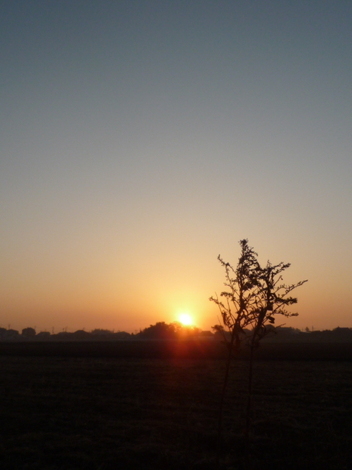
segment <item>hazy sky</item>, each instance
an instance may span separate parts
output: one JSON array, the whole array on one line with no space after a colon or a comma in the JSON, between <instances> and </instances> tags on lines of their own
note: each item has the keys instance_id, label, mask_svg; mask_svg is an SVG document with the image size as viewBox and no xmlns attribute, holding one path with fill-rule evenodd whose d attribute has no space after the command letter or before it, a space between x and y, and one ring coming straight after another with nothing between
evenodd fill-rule
<instances>
[{"instance_id":1,"label":"hazy sky","mask_svg":"<svg viewBox=\"0 0 352 470\"><path fill-rule=\"evenodd\" d=\"M171 322L186 311L193 315L197 325L206 330L218 322L216 306L207 299L223 289L224 276L217 255L236 264L239 254L238 240L246 237L264 261L293 263L284 280L288 282L310 279L297 293L299 317L286 321L286 326L325 328L352 326L352 241L352 4L350 0L209 1L205 0L77 0L43 1L0 1L1 112L0 135L1 259L0 326L21 329L28 326L55 331L100 328L133 331L159 321Z\"/></svg>"}]
</instances>

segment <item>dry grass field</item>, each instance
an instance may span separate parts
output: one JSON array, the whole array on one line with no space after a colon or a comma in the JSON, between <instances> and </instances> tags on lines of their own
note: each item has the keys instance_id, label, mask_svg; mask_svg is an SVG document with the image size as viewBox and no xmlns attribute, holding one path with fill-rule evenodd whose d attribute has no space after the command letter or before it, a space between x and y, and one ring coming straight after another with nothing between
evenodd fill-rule
<instances>
[{"instance_id":1,"label":"dry grass field","mask_svg":"<svg viewBox=\"0 0 352 470\"><path fill-rule=\"evenodd\" d=\"M215 469L216 431L220 392L224 366L223 361L217 359L174 357L161 358L67 357L30 357L1 355L0 360L1 413L0 469L56 469L74 470L89 469ZM352 460L352 361L282 360L263 360L256 363L254 385L255 391L253 425L250 439L249 458L245 459L243 437L245 393L246 361L238 361L233 367L232 378L227 394L223 444L220 469L350 469Z\"/></svg>"}]
</instances>

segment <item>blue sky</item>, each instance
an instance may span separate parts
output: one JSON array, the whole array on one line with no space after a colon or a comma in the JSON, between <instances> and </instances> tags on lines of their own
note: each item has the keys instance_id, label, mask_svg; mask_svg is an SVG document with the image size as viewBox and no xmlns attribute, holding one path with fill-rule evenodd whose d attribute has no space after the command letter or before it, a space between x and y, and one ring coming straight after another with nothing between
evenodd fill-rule
<instances>
[{"instance_id":1,"label":"blue sky","mask_svg":"<svg viewBox=\"0 0 352 470\"><path fill-rule=\"evenodd\" d=\"M1 44L0 207L2 223L0 309L2 326L71 329L100 327L133 331L159 321L173 321L182 310L190 312L199 326L206 329L217 322L217 313L207 298L222 289L223 277L217 254L236 264L239 252L238 239L247 238L263 260L292 262L286 281L310 280L297 292L299 317L289 321L290 326L324 328L351 326L351 190L352 4L346 1L75 1L21 1L1 2L0 38Z\"/></svg>"}]
</instances>

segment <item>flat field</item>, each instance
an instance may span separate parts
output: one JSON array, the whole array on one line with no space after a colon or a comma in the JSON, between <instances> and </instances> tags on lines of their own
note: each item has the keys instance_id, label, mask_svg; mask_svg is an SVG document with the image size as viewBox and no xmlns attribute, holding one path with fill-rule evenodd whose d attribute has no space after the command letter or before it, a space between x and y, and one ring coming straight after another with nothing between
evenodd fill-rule
<instances>
[{"instance_id":1,"label":"flat field","mask_svg":"<svg viewBox=\"0 0 352 470\"><path fill-rule=\"evenodd\" d=\"M0 356L0 414L1 420L0 469L76 469L215 469L215 462L218 410L225 363L218 359L175 357L156 358L120 357L44 357ZM352 361L322 360L262 360L255 363L253 421L247 458L245 458L243 433L246 392L247 360L238 360L233 366L227 395L220 469L351 469L352 458Z\"/></svg>"}]
</instances>

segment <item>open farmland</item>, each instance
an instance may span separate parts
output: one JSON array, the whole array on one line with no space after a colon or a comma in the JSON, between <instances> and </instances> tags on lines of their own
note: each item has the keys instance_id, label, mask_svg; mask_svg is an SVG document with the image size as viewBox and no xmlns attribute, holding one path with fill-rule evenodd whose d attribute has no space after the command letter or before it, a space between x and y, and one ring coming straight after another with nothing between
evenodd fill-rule
<instances>
[{"instance_id":1,"label":"open farmland","mask_svg":"<svg viewBox=\"0 0 352 470\"><path fill-rule=\"evenodd\" d=\"M213 469L215 460L217 416L224 365L222 360L204 357L190 358L180 356L156 357L80 357L1 355L0 359L1 417L0 469L180 469ZM255 379L254 416L248 460L244 458L243 432L247 361L239 361L235 364L227 396L221 469L253 468L292 469L349 469L352 457L352 362L340 360L262 360L255 364Z\"/></svg>"}]
</instances>

